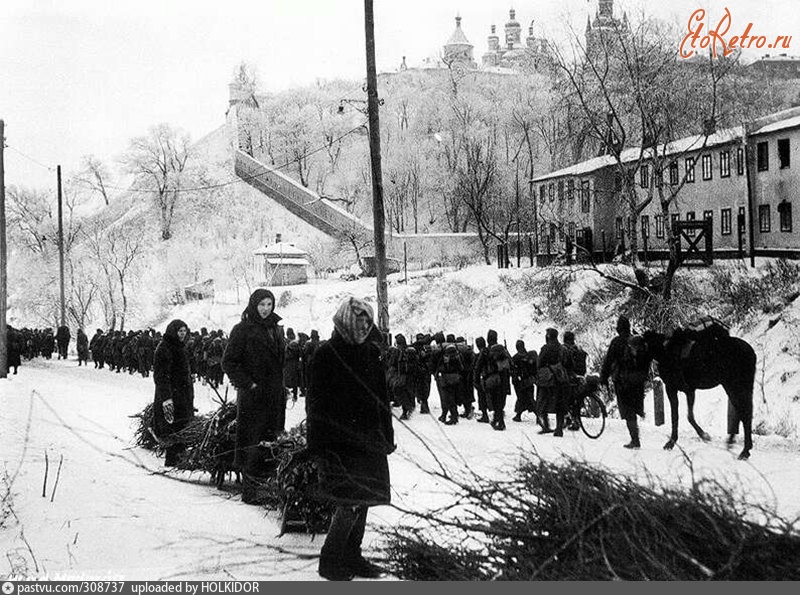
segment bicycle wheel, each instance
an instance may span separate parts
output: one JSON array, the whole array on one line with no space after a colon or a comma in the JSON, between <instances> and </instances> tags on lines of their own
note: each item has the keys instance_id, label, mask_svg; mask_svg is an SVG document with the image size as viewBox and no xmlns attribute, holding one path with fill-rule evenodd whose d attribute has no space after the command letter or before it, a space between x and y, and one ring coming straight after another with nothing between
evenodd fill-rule
<instances>
[{"instance_id":1,"label":"bicycle wheel","mask_svg":"<svg viewBox=\"0 0 800 595\"><path fill-rule=\"evenodd\" d=\"M584 396L581 402L580 415L580 424L583 431L589 438L594 439L598 438L604 430L606 419L606 411L605 406L601 399L595 394L590 394Z\"/></svg>"}]
</instances>

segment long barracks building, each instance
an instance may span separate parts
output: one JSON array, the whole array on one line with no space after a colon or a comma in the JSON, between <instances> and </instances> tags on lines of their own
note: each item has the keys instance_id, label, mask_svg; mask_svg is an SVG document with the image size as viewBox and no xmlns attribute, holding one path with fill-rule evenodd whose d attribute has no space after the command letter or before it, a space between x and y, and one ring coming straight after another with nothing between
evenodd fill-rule
<instances>
[{"instance_id":1,"label":"long barracks building","mask_svg":"<svg viewBox=\"0 0 800 595\"><path fill-rule=\"evenodd\" d=\"M771 256L800 257L800 231L794 221L793 201L800 200L800 111L799 107L769 115L736 128L719 130L707 137L699 135L678 140L668 145L664 152L668 166L664 168L663 180L656 180L650 163L639 148L624 149L619 159L635 176L636 191L644 198L654 184L683 185L670 208L669 221L664 220L657 194L640 216L636 228L640 253L647 245L648 257L662 257L667 253L666 226L679 221L711 220L714 257ZM588 249L597 257L629 245L633 226L621 195L622 187L618 164L613 156L603 155L533 179L531 183L537 210L537 253L545 258L563 251L568 240Z\"/></svg>"}]
</instances>

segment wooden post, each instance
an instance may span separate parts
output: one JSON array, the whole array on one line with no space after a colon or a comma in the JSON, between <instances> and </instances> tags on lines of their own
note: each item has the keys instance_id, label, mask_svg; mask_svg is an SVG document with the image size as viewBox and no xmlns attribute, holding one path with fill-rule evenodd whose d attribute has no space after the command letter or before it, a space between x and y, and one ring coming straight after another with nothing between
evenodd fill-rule
<instances>
[{"instance_id":1,"label":"wooden post","mask_svg":"<svg viewBox=\"0 0 800 595\"><path fill-rule=\"evenodd\" d=\"M656 426L662 426L665 422L664 387L663 383L660 378L656 378L653 382L654 413L654 422Z\"/></svg>"},{"instance_id":2,"label":"wooden post","mask_svg":"<svg viewBox=\"0 0 800 595\"><path fill-rule=\"evenodd\" d=\"M375 42L373 0L364 0L367 79L367 98L369 129L369 139L373 193L373 219L378 313L377 314L377 324L380 331L387 333L389 328L388 290L386 276L386 255L384 229L385 221L381 163L377 81L375 57Z\"/></svg>"},{"instance_id":3,"label":"wooden post","mask_svg":"<svg viewBox=\"0 0 800 595\"><path fill-rule=\"evenodd\" d=\"M4 150L5 146L4 125L4 120L0 119L0 378L7 378L8 367L7 323L6 319L7 309L7 261L5 195L4 170Z\"/></svg>"}]
</instances>

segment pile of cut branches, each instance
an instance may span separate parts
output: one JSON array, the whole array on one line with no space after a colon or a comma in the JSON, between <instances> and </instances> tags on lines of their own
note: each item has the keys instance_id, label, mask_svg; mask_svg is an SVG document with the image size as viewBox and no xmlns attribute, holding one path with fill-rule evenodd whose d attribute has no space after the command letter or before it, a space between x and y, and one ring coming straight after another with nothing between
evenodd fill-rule
<instances>
[{"instance_id":1,"label":"pile of cut branches","mask_svg":"<svg viewBox=\"0 0 800 595\"><path fill-rule=\"evenodd\" d=\"M298 530L313 534L325 532L328 527L333 509L329 503L317 497L318 474L319 470L317 460L308 454L306 447L306 424L302 422L287 433L281 436L273 442L264 443L265 460L271 468L276 469L275 474L267 479L261 486L266 494L266 505L272 509L280 511L282 519L281 533Z\"/></svg>"},{"instance_id":2,"label":"pile of cut branches","mask_svg":"<svg viewBox=\"0 0 800 595\"><path fill-rule=\"evenodd\" d=\"M517 469L515 476L507 481L494 481L478 476L455 480L457 491L457 508L410 514L414 522L381 529L387 543L386 554L395 576L411 580L800 580L800 534L796 521L783 520L772 510L746 503L745 497L715 480L696 481L689 489L659 486L651 477L647 486L623 475L571 459L563 463L527 459Z\"/></svg>"}]
</instances>

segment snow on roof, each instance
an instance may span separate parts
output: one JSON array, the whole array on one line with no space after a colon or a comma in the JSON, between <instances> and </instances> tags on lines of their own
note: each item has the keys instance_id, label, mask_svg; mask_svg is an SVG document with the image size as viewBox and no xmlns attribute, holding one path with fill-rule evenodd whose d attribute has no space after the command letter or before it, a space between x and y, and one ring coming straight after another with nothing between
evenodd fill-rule
<instances>
[{"instance_id":1,"label":"snow on roof","mask_svg":"<svg viewBox=\"0 0 800 595\"><path fill-rule=\"evenodd\" d=\"M751 134L763 134L796 127L800 126L800 115L782 120L765 125L751 132Z\"/></svg>"},{"instance_id":2,"label":"snow on roof","mask_svg":"<svg viewBox=\"0 0 800 595\"><path fill-rule=\"evenodd\" d=\"M270 257L266 258L267 263L272 265L295 266L309 266L310 262L306 258L290 257L278 258Z\"/></svg>"},{"instance_id":3,"label":"snow on roof","mask_svg":"<svg viewBox=\"0 0 800 595\"><path fill-rule=\"evenodd\" d=\"M304 257L309 254L305 251L296 247L293 243L285 242L279 242L254 250L253 255L281 256L285 258L298 257Z\"/></svg>"},{"instance_id":4,"label":"snow on roof","mask_svg":"<svg viewBox=\"0 0 800 595\"><path fill-rule=\"evenodd\" d=\"M694 135L685 137L659 147L658 153L664 155L673 155L711 147L732 142L742 137L742 126L719 130L708 136L704 145L704 135ZM616 159L610 155L602 155L538 177L533 179L534 182L561 177L581 175L611 166L616 163ZM636 161L641 157L647 160L650 150L646 148L643 153L641 147L631 147L622 151L620 157L621 163L630 163Z\"/></svg>"}]
</instances>

